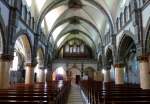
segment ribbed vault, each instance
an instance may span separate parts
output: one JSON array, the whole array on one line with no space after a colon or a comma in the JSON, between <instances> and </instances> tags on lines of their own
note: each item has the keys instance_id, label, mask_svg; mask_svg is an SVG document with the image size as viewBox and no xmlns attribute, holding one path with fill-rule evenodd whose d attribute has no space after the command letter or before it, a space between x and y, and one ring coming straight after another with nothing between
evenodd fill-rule
<instances>
[{"instance_id":1,"label":"ribbed vault","mask_svg":"<svg viewBox=\"0 0 150 104\"><path fill-rule=\"evenodd\" d=\"M120 5L120 3L125 1L127 0L44 0L40 2L39 2L35 0L31 0L32 11L35 15L36 18L37 16L37 25L36 29L40 34L41 28L40 30L41 27L43 32L44 32L48 42L51 43L55 50L59 49L59 48L64 42L71 38L67 38L69 37L75 37L80 39L84 38L87 44L91 47L94 52L95 53L100 50L99 47L104 45L103 41L105 37L105 35L109 30L110 32L110 37L113 33L114 29L114 22L116 17L117 11L116 11ZM76 31L76 35L72 34L72 31ZM57 45L60 44L62 44L61 45Z\"/></svg>"}]
</instances>

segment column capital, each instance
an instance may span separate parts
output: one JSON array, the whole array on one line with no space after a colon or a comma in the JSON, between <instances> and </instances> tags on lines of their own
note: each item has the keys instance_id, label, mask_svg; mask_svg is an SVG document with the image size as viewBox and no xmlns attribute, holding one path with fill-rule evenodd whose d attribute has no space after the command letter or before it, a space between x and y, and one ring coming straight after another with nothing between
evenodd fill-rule
<instances>
[{"instance_id":1,"label":"column capital","mask_svg":"<svg viewBox=\"0 0 150 104\"><path fill-rule=\"evenodd\" d=\"M26 63L25 66L31 67L35 67L36 65L32 63Z\"/></svg>"},{"instance_id":2,"label":"column capital","mask_svg":"<svg viewBox=\"0 0 150 104\"><path fill-rule=\"evenodd\" d=\"M13 55L5 54L0 54L0 60L3 61L12 61L14 57Z\"/></svg>"},{"instance_id":3,"label":"column capital","mask_svg":"<svg viewBox=\"0 0 150 104\"><path fill-rule=\"evenodd\" d=\"M137 60L141 62L141 61L148 62L149 61L148 56L148 55L142 55L140 56L139 57L138 55Z\"/></svg>"},{"instance_id":4,"label":"column capital","mask_svg":"<svg viewBox=\"0 0 150 104\"><path fill-rule=\"evenodd\" d=\"M120 68L124 67L124 64L120 63L116 64L114 64L114 67Z\"/></svg>"}]
</instances>

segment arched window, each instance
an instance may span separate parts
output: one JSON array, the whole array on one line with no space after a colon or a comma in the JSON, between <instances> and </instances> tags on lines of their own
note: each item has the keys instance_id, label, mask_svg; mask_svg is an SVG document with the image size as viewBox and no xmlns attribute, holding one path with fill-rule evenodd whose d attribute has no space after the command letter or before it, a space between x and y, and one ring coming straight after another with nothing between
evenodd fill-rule
<instances>
[{"instance_id":1,"label":"arched window","mask_svg":"<svg viewBox=\"0 0 150 104\"><path fill-rule=\"evenodd\" d=\"M76 53L76 48L77 48L75 44L73 47L73 53Z\"/></svg>"},{"instance_id":2,"label":"arched window","mask_svg":"<svg viewBox=\"0 0 150 104\"><path fill-rule=\"evenodd\" d=\"M84 44L82 44L80 48L81 53L84 53Z\"/></svg>"},{"instance_id":3,"label":"arched window","mask_svg":"<svg viewBox=\"0 0 150 104\"><path fill-rule=\"evenodd\" d=\"M0 54L2 54L3 50L3 44L2 35L2 31L0 27Z\"/></svg>"},{"instance_id":4,"label":"arched window","mask_svg":"<svg viewBox=\"0 0 150 104\"><path fill-rule=\"evenodd\" d=\"M116 27L118 33L119 30L119 19L117 18L116 23Z\"/></svg>"},{"instance_id":5,"label":"arched window","mask_svg":"<svg viewBox=\"0 0 150 104\"><path fill-rule=\"evenodd\" d=\"M34 17L32 17L32 22L30 23L32 23L31 27L34 31Z\"/></svg>"},{"instance_id":6,"label":"arched window","mask_svg":"<svg viewBox=\"0 0 150 104\"><path fill-rule=\"evenodd\" d=\"M28 23L27 23L29 26L30 28L31 24L31 13L29 11L28 16Z\"/></svg>"},{"instance_id":7,"label":"arched window","mask_svg":"<svg viewBox=\"0 0 150 104\"><path fill-rule=\"evenodd\" d=\"M131 4L129 2L128 14L128 18L130 21L131 15Z\"/></svg>"},{"instance_id":8,"label":"arched window","mask_svg":"<svg viewBox=\"0 0 150 104\"><path fill-rule=\"evenodd\" d=\"M120 28L122 28L123 24L123 14L121 12L120 17Z\"/></svg>"},{"instance_id":9,"label":"arched window","mask_svg":"<svg viewBox=\"0 0 150 104\"><path fill-rule=\"evenodd\" d=\"M65 52L68 53L69 53L69 47L68 43L65 47Z\"/></svg>"},{"instance_id":10,"label":"arched window","mask_svg":"<svg viewBox=\"0 0 150 104\"><path fill-rule=\"evenodd\" d=\"M25 5L24 4L22 11L22 18L26 23L27 17L27 9Z\"/></svg>"},{"instance_id":11,"label":"arched window","mask_svg":"<svg viewBox=\"0 0 150 104\"><path fill-rule=\"evenodd\" d=\"M68 52L73 53L73 48L71 44L70 49L70 51Z\"/></svg>"},{"instance_id":12,"label":"arched window","mask_svg":"<svg viewBox=\"0 0 150 104\"><path fill-rule=\"evenodd\" d=\"M80 48L78 44L77 47L77 53L80 53Z\"/></svg>"},{"instance_id":13,"label":"arched window","mask_svg":"<svg viewBox=\"0 0 150 104\"><path fill-rule=\"evenodd\" d=\"M128 16L127 9L127 5L124 10L124 22L125 24L128 20Z\"/></svg>"}]
</instances>

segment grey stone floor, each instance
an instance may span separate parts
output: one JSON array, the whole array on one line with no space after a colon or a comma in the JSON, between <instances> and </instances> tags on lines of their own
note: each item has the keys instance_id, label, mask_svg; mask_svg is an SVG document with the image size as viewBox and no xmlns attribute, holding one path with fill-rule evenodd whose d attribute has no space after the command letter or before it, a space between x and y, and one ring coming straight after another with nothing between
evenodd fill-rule
<instances>
[{"instance_id":1,"label":"grey stone floor","mask_svg":"<svg viewBox=\"0 0 150 104\"><path fill-rule=\"evenodd\" d=\"M79 86L75 84L72 84L71 90L69 96L67 104L86 104L85 101L85 100L82 95L81 92L81 90Z\"/></svg>"}]
</instances>

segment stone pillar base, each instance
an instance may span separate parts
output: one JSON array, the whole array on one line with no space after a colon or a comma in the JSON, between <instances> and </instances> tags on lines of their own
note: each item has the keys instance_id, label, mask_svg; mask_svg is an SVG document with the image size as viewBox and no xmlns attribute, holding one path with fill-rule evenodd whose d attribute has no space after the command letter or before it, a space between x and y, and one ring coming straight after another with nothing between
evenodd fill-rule
<instances>
[{"instance_id":1,"label":"stone pillar base","mask_svg":"<svg viewBox=\"0 0 150 104\"><path fill-rule=\"evenodd\" d=\"M34 82L34 73L33 66L29 64L27 66L26 64L25 71L26 69L25 76L25 84L33 84Z\"/></svg>"},{"instance_id":2,"label":"stone pillar base","mask_svg":"<svg viewBox=\"0 0 150 104\"><path fill-rule=\"evenodd\" d=\"M12 59L13 61L13 56L9 55L0 55L0 89L7 89L9 86L9 75L10 77L9 72L10 66Z\"/></svg>"},{"instance_id":3,"label":"stone pillar base","mask_svg":"<svg viewBox=\"0 0 150 104\"><path fill-rule=\"evenodd\" d=\"M9 72L10 66L10 62L6 61L0 61L0 89L7 89L9 86Z\"/></svg>"},{"instance_id":4,"label":"stone pillar base","mask_svg":"<svg viewBox=\"0 0 150 104\"><path fill-rule=\"evenodd\" d=\"M142 56L137 59L139 59L140 67L140 87L143 89L150 89L150 71L149 67L148 56Z\"/></svg>"},{"instance_id":5,"label":"stone pillar base","mask_svg":"<svg viewBox=\"0 0 150 104\"><path fill-rule=\"evenodd\" d=\"M118 64L116 65L115 66L115 84L117 85L124 84L124 68L123 64Z\"/></svg>"},{"instance_id":6,"label":"stone pillar base","mask_svg":"<svg viewBox=\"0 0 150 104\"><path fill-rule=\"evenodd\" d=\"M103 81L103 76L101 71L97 71L95 72L94 73L94 80L97 81Z\"/></svg>"},{"instance_id":7,"label":"stone pillar base","mask_svg":"<svg viewBox=\"0 0 150 104\"><path fill-rule=\"evenodd\" d=\"M38 69L39 71L37 74L37 82L45 82L45 73L44 69Z\"/></svg>"},{"instance_id":8,"label":"stone pillar base","mask_svg":"<svg viewBox=\"0 0 150 104\"><path fill-rule=\"evenodd\" d=\"M106 70L104 74L104 82L106 83L111 81L110 78L110 70Z\"/></svg>"}]
</instances>

